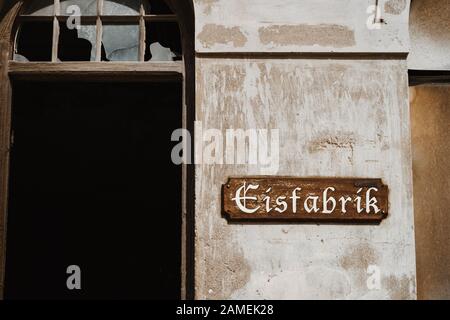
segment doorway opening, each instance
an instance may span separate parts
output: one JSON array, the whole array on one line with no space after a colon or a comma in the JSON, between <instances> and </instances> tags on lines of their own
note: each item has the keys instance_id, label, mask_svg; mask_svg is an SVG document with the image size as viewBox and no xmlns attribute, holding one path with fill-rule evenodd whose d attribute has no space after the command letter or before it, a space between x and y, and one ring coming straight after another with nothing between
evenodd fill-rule
<instances>
[{"instance_id":1,"label":"doorway opening","mask_svg":"<svg viewBox=\"0 0 450 320\"><path fill-rule=\"evenodd\" d=\"M182 167L172 163L170 151L175 143L170 140L173 130L182 127L182 101L183 91L181 82L45 82L22 81L13 83L12 110L13 145L11 151L5 281L5 299L177 299L181 298L182 269L181 262L182 240ZM67 288L67 267L79 266L81 273L81 290Z\"/></svg>"}]
</instances>

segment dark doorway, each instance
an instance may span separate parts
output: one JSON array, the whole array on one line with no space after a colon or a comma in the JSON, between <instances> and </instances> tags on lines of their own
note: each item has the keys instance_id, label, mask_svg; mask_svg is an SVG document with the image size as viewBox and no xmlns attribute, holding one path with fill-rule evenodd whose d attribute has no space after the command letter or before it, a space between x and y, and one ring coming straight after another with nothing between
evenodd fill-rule
<instances>
[{"instance_id":1,"label":"dark doorway","mask_svg":"<svg viewBox=\"0 0 450 320\"><path fill-rule=\"evenodd\" d=\"M13 84L13 129L14 141L11 157L5 284L5 299L179 299L181 278L181 201L182 169L171 162L171 131L182 126L182 88L180 82L152 83L18 82ZM66 268L74 264L81 268L81 290L68 290Z\"/></svg>"}]
</instances>

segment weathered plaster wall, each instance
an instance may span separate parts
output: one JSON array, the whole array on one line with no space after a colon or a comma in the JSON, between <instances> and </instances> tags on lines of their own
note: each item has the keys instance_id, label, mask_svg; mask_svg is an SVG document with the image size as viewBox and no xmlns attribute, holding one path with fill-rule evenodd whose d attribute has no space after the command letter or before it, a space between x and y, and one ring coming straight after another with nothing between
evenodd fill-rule
<instances>
[{"instance_id":1,"label":"weathered plaster wall","mask_svg":"<svg viewBox=\"0 0 450 320\"><path fill-rule=\"evenodd\" d=\"M408 65L410 69L425 70L450 70L450 1L446 0L416 0L411 3L410 26L411 51L408 57Z\"/></svg>"},{"instance_id":2,"label":"weathered plaster wall","mask_svg":"<svg viewBox=\"0 0 450 320\"><path fill-rule=\"evenodd\" d=\"M446 191L450 189L450 168L448 160L450 156L450 85L444 86L420 86L411 88L411 114L413 151L414 197L416 232L417 274L418 298L423 299L450 299L450 195Z\"/></svg>"},{"instance_id":3,"label":"weathered plaster wall","mask_svg":"<svg viewBox=\"0 0 450 320\"><path fill-rule=\"evenodd\" d=\"M406 60L394 60L394 54L407 53L409 48L408 21L410 0L378 0L383 23L380 29L367 29L368 7L376 4L375 0L346 0L338 1L316 0L247 0L194 0L196 19L196 119L202 121L204 129L215 128L225 133L227 128L279 129L281 146L279 172L269 172L258 166L198 165L196 171L196 297L209 299L224 298L241 298L346 299L357 298L408 299L416 297L415 260L407 67ZM305 176L366 177L382 178L390 188L390 217L379 226L281 224L229 224L221 215L220 187L231 176L261 174ZM367 269L370 264L379 267L381 279L380 290L369 290L366 283L368 278ZM368 60L354 59L352 53L369 53ZM387 57L375 56L379 53L387 53ZM295 53L309 53L308 58Z\"/></svg>"},{"instance_id":4,"label":"weathered plaster wall","mask_svg":"<svg viewBox=\"0 0 450 320\"><path fill-rule=\"evenodd\" d=\"M230 225L221 215L220 204L221 185L231 176L268 174L258 166L198 165L196 171L196 297L203 299L229 298L334 299L368 298L381 299L408 299L416 297L411 162L407 68L405 60L235 59L221 59L197 58L197 85L196 119L202 121L204 128L216 128L223 131L228 128L279 128L281 142L279 175L311 176L364 177L382 178L390 189L390 215L380 226L279 224L265 225ZM368 278L367 269L370 264L380 267L381 285L379 290L369 290L366 284Z\"/></svg>"},{"instance_id":5,"label":"weathered plaster wall","mask_svg":"<svg viewBox=\"0 0 450 320\"><path fill-rule=\"evenodd\" d=\"M366 27L366 23L371 13L367 12L368 8L376 4L377 0L342 0L338 1L322 0L284 0L280 1L266 0L194 0L196 16L196 48L198 52L355 52L407 52L409 48L408 31L409 0L378 0L381 17L384 21L381 28L376 30L371 30Z\"/></svg>"}]
</instances>

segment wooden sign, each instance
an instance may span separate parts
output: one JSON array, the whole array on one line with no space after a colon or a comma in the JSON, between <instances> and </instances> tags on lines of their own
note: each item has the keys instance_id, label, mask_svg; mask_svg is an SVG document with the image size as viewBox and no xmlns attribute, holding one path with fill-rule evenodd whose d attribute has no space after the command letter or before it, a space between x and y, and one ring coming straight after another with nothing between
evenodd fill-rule
<instances>
[{"instance_id":1,"label":"wooden sign","mask_svg":"<svg viewBox=\"0 0 450 320\"><path fill-rule=\"evenodd\" d=\"M388 187L382 183L381 179L324 178L265 177L243 177L241 178L231 178L223 187L223 212L230 221L279 221L346 222L378 223L388 216Z\"/></svg>"}]
</instances>

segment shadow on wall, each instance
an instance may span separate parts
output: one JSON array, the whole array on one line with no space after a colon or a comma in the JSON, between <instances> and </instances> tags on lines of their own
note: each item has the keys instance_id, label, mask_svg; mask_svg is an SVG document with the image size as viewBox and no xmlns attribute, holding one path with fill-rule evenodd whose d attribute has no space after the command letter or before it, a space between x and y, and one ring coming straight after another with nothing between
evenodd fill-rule
<instances>
[{"instance_id":1,"label":"shadow on wall","mask_svg":"<svg viewBox=\"0 0 450 320\"><path fill-rule=\"evenodd\" d=\"M424 84L410 88L411 126L412 136L414 199L417 278L417 290L419 299L450 299L450 220L449 216L450 196L446 191L450 186L450 168L447 160L450 154L450 61L448 53L450 49L450 33L443 30L448 30L450 7L448 0L411 0L411 6L409 26L411 47L408 59L409 76L411 85Z\"/></svg>"},{"instance_id":2,"label":"shadow on wall","mask_svg":"<svg viewBox=\"0 0 450 320\"><path fill-rule=\"evenodd\" d=\"M450 84L444 85L431 85L410 87L413 161L414 199L417 270L417 290L419 299L450 299L450 195L447 191L450 187L450 167L447 162L450 155Z\"/></svg>"}]
</instances>

